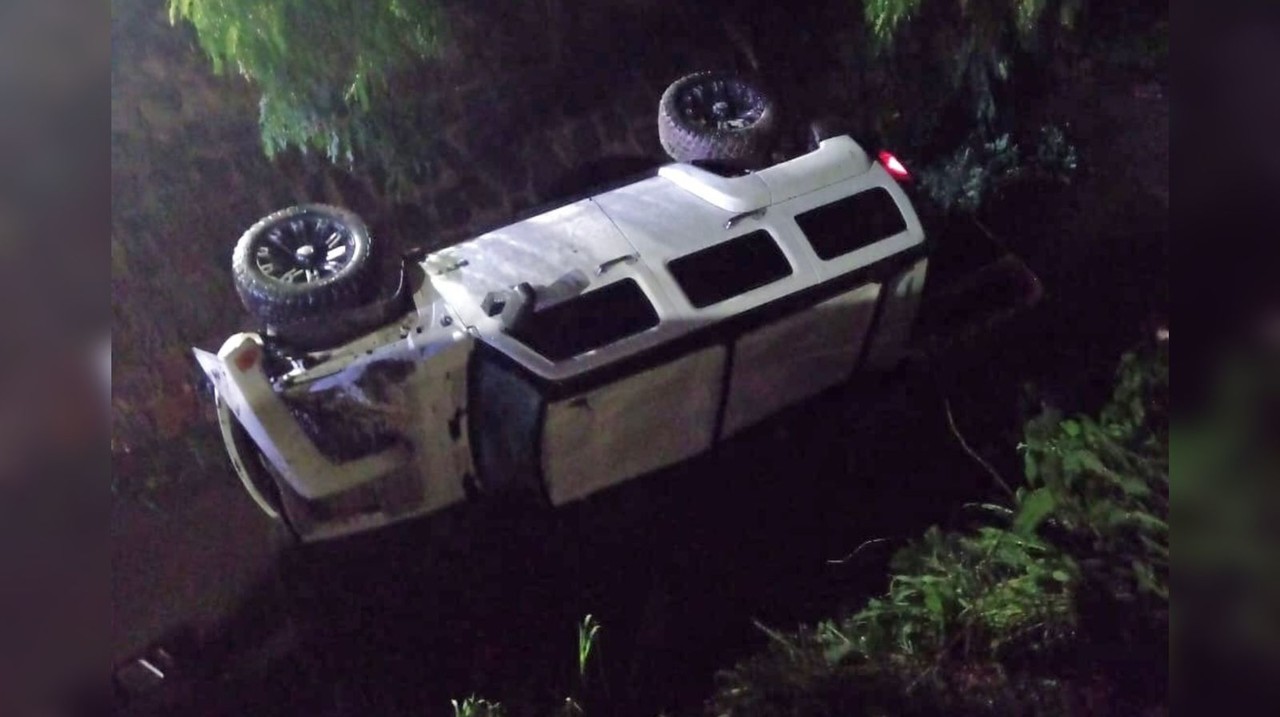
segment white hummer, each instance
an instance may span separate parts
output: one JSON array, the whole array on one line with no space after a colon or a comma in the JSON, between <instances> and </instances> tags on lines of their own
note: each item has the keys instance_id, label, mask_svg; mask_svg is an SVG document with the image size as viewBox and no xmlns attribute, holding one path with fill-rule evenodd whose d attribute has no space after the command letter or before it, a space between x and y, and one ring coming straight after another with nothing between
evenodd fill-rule
<instances>
[{"instance_id":1,"label":"white hummer","mask_svg":"<svg viewBox=\"0 0 1280 717\"><path fill-rule=\"evenodd\" d=\"M734 78L703 73L677 81L664 96L658 118L664 146L679 160L645 178L571 203L396 266L389 284L378 280L377 246L358 217L337 208L307 204L273 214L252 227L237 244L234 265L240 295L267 330L233 335L216 354L195 350L215 388L220 424L235 470L258 505L307 541L349 534L428 514L479 493L559 505L695 456L772 413L849 379L855 371L889 368L900 358L912 329L926 275L925 232L899 182L906 170L887 152L874 159L848 135L824 138L805 154L751 171L710 171L699 159L740 166L760 149L749 133L773 123L773 109L758 91Z\"/></svg>"}]
</instances>

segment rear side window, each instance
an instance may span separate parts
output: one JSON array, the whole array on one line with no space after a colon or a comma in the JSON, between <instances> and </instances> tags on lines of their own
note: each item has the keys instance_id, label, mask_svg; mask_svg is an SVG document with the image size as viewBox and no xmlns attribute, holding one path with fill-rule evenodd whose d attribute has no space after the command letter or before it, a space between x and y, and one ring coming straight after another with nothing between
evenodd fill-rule
<instances>
[{"instance_id":1,"label":"rear side window","mask_svg":"<svg viewBox=\"0 0 1280 717\"><path fill-rule=\"evenodd\" d=\"M548 359L558 361L604 346L656 326L659 322L659 317L647 297L634 279L624 279L555 305L547 309L533 312L511 330L513 336Z\"/></svg>"},{"instance_id":2,"label":"rear side window","mask_svg":"<svg viewBox=\"0 0 1280 717\"><path fill-rule=\"evenodd\" d=\"M792 274L792 268L772 236L762 229L669 261L667 267L692 305L697 308L704 308L782 279Z\"/></svg>"},{"instance_id":3,"label":"rear side window","mask_svg":"<svg viewBox=\"0 0 1280 717\"><path fill-rule=\"evenodd\" d=\"M888 191L880 186L797 215L795 219L819 258L828 260L847 254L905 230L905 221Z\"/></svg>"}]
</instances>

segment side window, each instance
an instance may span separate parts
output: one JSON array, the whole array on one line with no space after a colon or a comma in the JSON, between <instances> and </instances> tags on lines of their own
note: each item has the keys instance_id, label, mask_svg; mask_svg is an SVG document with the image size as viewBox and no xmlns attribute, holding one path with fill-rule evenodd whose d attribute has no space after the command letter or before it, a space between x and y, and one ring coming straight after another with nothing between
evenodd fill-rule
<instances>
[{"instance_id":1,"label":"side window","mask_svg":"<svg viewBox=\"0 0 1280 717\"><path fill-rule=\"evenodd\" d=\"M792 274L791 266L771 235L763 230L758 230L669 261L667 267L691 304L697 308L704 308L782 279Z\"/></svg>"},{"instance_id":2,"label":"side window","mask_svg":"<svg viewBox=\"0 0 1280 717\"><path fill-rule=\"evenodd\" d=\"M795 219L816 253L823 260L830 260L857 250L907 229L905 221L888 191L880 186L796 215Z\"/></svg>"},{"instance_id":3,"label":"side window","mask_svg":"<svg viewBox=\"0 0 1280 717\"><path fill-rule=\"evenodd\" d=\"M510 331L514 337L550 360L558 361L604 346L656 326L660 320L654 308L635 280L628 278L591 291L543 310L533 312Z\"/></svg>"}]
</instances>

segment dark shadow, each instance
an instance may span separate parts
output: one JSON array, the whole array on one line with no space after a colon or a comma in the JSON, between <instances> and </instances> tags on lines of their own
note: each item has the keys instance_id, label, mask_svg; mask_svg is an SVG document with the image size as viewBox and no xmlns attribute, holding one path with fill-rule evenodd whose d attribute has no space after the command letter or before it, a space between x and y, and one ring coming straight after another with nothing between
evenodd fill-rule
<instances>
[{"instance_id":1,"label":"dark shadow","mask_svg":"<svg viewBox=\"0 0 1280 717\"><path fill-rule=\"evenodd\" d=\"M553 511L522 510L481 501L365 536L299 547L282 556L273 579L261 583L217 629L174 641L175 684L133 703L127 715L430 714L448 711L448 699L473 693L513 703L551 705L576 691L576 623L589 612L603 625L600 660L613 697L610 714L652 714L664 708L695 707L711 688L712 674L765 642L750 620L783 627L818 619L883 587L885 563L894 545L932 523L953 520L956 504L991 494L990 480L958 450L947 433L936 387L919 368L906 367L898 375L864 379L857 385L831 390L731 439L704 456ZM840 562L864 541L887 537L888 545Z\"/></svg>"}]
</instances>

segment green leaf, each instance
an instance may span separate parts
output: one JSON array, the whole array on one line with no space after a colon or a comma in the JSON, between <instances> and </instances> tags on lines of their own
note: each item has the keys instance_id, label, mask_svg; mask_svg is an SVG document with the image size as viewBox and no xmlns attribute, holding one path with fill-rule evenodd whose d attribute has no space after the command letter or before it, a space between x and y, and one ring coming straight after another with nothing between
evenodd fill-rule
<instances>
[{"instance_id":1,"label":"green leaf","mask_svg":"<svg viewBox=\"0 0 1280 717\"><path fill-rule=\"evenodd\" d=\"M1136 478L1125 476L1117 476L1115 481L1122 491L1128 495L1136 497L1144 497L1151 494L1151 489L1146 482Z\"/></svg>"},{"instance_id":2,"label":"green leaf","mask_svg":"<svg viewBox=\"0 0 1280 717\"><path fill-rule=\"evenodd\" d=\"M1128 523L1137 525L1152 531L1163 532L1168 532L1169 528L1167 523L1153 515L1137 511L1133 511L1123 514L1122 519Z\"/></svg>"},{"instance_id":3,"label":"green leaf","mask_svg":"<svg viewBox=\"0 0 1280 717\"><path fill-rule=\"evenodd\" d=\"M1039 524L1052 513L1057 503L1055 498L1048 488L1039 488L1026 495L1021 502L1013 523L1012 532L1019 535L1029 535L1034 533Z\"/></svg>"},{"instance_id":4,"label":"green leaf","mask_svg":"<svg viewBox=\"0 0 1280 717\"><path fill-rule=\"evenodd\" d=\"M1168 595L1167 589L1158 578L1150 565L1141 562L1134 559L1131 563L1132 568L1140 589L1146 592L1152 593L1162 598L1167 599Z\"/></svg>"},{"instance_id":5,"label":"green leaf","mask_svg":"<svg viewBox=\"0 0 1280 717\"><path fill-rule=\"evenodd\" d=\"M1029 483L1034 483L1037 479L1039 475L1038 463L1035 457L1029 450L1024 453L1024 473Z\"/></svg>"},{"instance_id":6,"label":"green leaf","mask_svg":"<svg viewBox=\"0 0 1280 717\"><path fill-rule=\"evenodd\" d=\"M855 650L855 645L850 642L846 642L826 647L823 652L824 658L828 664L835 665L843 661L849 654Z\"/></svg>"},{"instance_id":7,"label":"green leaf","mask_svg":"<svg viewBox=\"0 0 1280 717\"><path fill-rule=\"evenodd\" d=\"M1067 572L1060 570L1055 570L1050 573L1051 578L1058 582L1064 583L1069 582L1070 576Z\"/></svg>"},{"instance_id":8,"label":"green leaf","mask_svg":"<svg viewBox=\"0 0 1280 717\"><path fill-rule=\"evenodd\" d=\"M943 602L939 592L935 587L931 587L924 591L924 598L925 606L930 613L939 618L943 617Z\"/></svg>"},{"instance_id":9,"label":"green leaf","mask_svg":"<svg viewBox=\"0 0 1280 717\"><path fill-rule=\"evenodd\" d=\"M1102 476L1111 476L1115 474L1104 465L1100 458L1094 452L1083 449L1079 449L1072 452L1075 460L1082 468Z\"/></svg>"},{"instance_id":10,"label":"green leaf","mask_svg":"<svg viewBox=\"0 0 1280 717\"><path fill-rule=\"evenodd\" d=\"M1081 426L1077 421L1071 420L1064 420L1061 424L1062 429L1068 436L1075 437L1079 436L1081 432Z\"/></svg>"}]
</instances>

